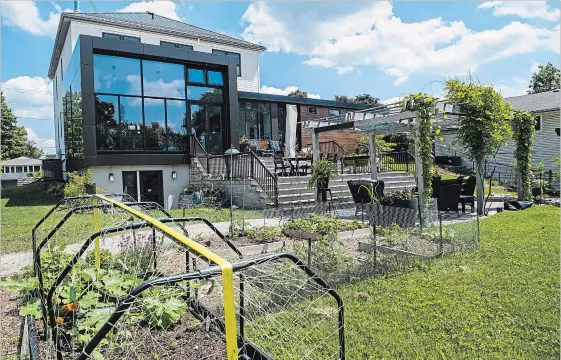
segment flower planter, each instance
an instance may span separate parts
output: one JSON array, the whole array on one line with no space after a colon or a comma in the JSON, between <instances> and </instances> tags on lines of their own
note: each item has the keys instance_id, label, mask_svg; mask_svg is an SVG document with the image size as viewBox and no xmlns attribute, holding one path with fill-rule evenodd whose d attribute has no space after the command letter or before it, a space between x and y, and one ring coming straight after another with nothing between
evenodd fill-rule
<instances>
[{"instance_id":1,"label":"flower planter","mask_svg":"<svg viewBox=\"0 0 561 360\"><path fill-rule=\"evenodd\" d=\"M376 206L373 209L373 221L379 226L387 227L396 224L403 228L404 227L414 227L418 219L418 198L404 200L400 199L394 200L391 204Z\"/></svg>"}]
</instances>

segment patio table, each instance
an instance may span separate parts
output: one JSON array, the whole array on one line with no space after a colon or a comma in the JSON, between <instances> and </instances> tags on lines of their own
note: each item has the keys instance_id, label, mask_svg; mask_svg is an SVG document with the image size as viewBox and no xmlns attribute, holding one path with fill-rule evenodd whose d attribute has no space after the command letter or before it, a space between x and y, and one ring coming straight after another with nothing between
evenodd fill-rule
<instances>
[{"instance_id":1,"label":"patio table","mask_svg":"<svg viewBox=\"0 0 561 360\"><path fill-rule=\"evenodd\" d=\"M307 171L311 168L311 164L313 163L313 158L311 157L288 157L290 158L286 158L286 159L289 163L291 167L290 173L293 175L300 175L300 170L303 169L304 173L304 175L307 175ZM304 165L300 165L303 161Z\"/></svg>"}]
</instances>

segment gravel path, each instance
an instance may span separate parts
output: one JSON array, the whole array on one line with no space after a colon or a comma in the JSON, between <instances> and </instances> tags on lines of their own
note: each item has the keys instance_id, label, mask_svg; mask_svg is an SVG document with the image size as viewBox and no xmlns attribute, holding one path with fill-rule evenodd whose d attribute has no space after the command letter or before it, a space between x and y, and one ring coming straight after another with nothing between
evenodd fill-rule
<instances>
[{"instance_id":1,"label":"gravel path","mask_svg":"<svg viewBox=\"0 0 561 360\"><path fill-rule=\"evenodd\" d=\"M32 251L5 254L0 256L0 278L9 276L21 273L24 267L32 264ZM211 230L204 224L185 225L185 227L190 237L201 236L209 236L213 234ZM100 248L114 252L119 252L122 238L118 236L119 237L101 239L100 244ZM264 225L271 226L279 226L280 219L253 219L245 221L255 227ZM213 224L224 234L228 234L230 222L222 222ZM66 246L65 251L69 253L76 253L83 243L76 243Z\"/></svg>"}]
</instances>

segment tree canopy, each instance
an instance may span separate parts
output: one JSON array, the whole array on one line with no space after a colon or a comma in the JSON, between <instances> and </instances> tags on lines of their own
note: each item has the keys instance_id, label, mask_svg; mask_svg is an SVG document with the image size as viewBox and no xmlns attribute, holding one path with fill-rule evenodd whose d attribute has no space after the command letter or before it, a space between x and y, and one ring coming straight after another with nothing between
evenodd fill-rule
<instances>
[{"instance_id":1,"label":"tree canopy","mask_svg":"<svg viewBox=\"0 0 561 360\"><path fill-rule=\"evenodd\" d=\"M349 103L362 104L370 105L371 106L375 106L380 104L379 99L369 94L362 94L358 95L353 98L351 98L345 95L335 95L334 100L337 101Z\"/></svg>"},{"instance_id":2,"label":"tree canopy","mask_svg":"<svg viewBox=\"0 0 561 360\"><path fill-rule=\"evenodd\" d=\"M306 98L308 97L308 93L299 89L298 89L288 94L288 96L302 98Z\"/></svg>"},{"instance_id":3,"label":"tree canopy","mask_svg":"<svg viewBox=\"0 0 561 360\"><path fill-rule=\"evenodd\" d=\"M34 142L28 140L27 136L27 132L23 126L17 126L17 118L6 104L4 95L0 93L1 113L2 120L1 123L1 159L6 160L24 156L34 158L38 158L44 153L37 147L36 147Z\"/></svg>"},{"instance_id":4,"label":"tree canopy","mask_svg":"<svg viewBox=\"0 0 561 360\"><path fill-rule=\"evenodd\" d=\"M555 90L560 88L560 69L556 68L550 61L545 65L538 65L538 71L533 74L530 82L529 87L528 94L534 94L549 91Z\"/></svg>"}]
</instances>

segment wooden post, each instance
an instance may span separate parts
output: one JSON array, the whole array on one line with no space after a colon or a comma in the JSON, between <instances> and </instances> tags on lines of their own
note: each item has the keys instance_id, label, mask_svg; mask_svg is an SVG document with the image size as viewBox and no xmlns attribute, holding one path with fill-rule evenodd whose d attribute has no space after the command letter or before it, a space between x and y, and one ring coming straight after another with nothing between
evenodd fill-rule
<instances>
[{"instance_id":1,"label":"wooden post","mask_svg":"<svg viewBox=\"0 0 561 360\"><path fill-rule=\"evenodd\" d=\"M371 179L376 181L378 177L377 166L376 147L375 134L369 134L369 151L370 159L371 175Z\"/></svg>"},{"instance_id":2,"label":"wooden post","mask_svg":"<svg viewBox=\"0 0 561 360\"><path fill-rule=\"evenodd\" d=\"M419 133L418 126L416 126L415 135L415 171L420 204L424 206L423 198L424 186L423 174L424 174L419 151L420 146L419 145Z\"/></svg>"},{"instance_id":3,"label":"wooden post","mask_svg":"<svg viewBox=\"0 0 561 360\"><path fill-rule=\"evenodd\" d=\"M314 131L312 134L312 155L313 165L315 166L320 159L320 150L319 137L319 133L316 133L314 129Z\"/></svg>"}]
</instances>

